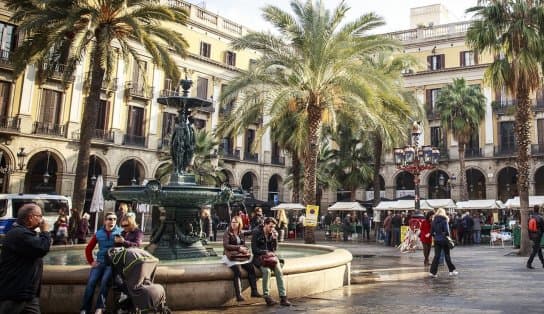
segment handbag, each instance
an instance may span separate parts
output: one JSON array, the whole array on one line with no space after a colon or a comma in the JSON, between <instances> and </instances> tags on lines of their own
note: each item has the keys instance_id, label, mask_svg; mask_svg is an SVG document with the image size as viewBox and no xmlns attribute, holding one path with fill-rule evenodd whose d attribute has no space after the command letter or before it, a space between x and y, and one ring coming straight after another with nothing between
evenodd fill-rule
<instances>
[{"instance_id":1,"label":"handbag","mask_svg":"<svg viewBox=\"0 0 544 314\"><path fill-rule=\"evenodd\" d=\"M455 240L453 240L450 236L446 236L448 246L450 250L454 248L456 243L455 244Z\"/></svg>"},{"instance_id":2,"label":"handbag","mask_svg":"<svg viewBox=\"0 0 544 314\"><path fill-rule=\"evenodd\" d=\"M278 259L275 253L270 251L267 252L259 257L261 266L273 269L275 268L278 262Z\"/></svg>"},{"instance_id":3,"label":"handbag","mask_svg":"<svg viewBox=\"0 0 544 314\"><path fill-rule=\"evenodd\" d=\"M232 261L246 261L250 259L251 255L252 254L248 251L247 253L243 253L238 251L225 251L225 254L228 259Z\"/></svg>"}]
</instances>

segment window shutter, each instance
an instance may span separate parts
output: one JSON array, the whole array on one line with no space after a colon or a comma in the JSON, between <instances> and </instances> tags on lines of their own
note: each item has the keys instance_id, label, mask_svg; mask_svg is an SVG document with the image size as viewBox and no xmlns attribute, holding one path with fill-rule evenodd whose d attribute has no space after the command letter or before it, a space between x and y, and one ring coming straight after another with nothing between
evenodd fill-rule
<instances>
[{"instance_id":1,"label":"window shutter","mask_svg":"<svg viewBox=\"0 0 544 314\"><path fill-rule=\"evenodd\" d=\"M433 70L432 67L432 56L427 56L427 69L429 70Z\"/></svg>"},{"instance_id":2,"label":"window shutter","mask_svg":"<svg viewBox=\"0 0 544 314\"><path fill-rule=\"evenodd\" d=\"M460 54L460 67L464 67L465 65L465 60L464 55L465 57L465 51L461 51Z\"/></svg>"},{"instance_id":3,"label":"window shutter","mask_svg":"<svg viewBox=\"0 0 544 314\"><path fill-rule=\"evenodd\" d=\"M474 55L474 61L475 65L479 64L479 60L478 51L476 50L473 51Z\"/></svg>"},{"instance_id":4,"label":"window shutter","mask_svg":"<svg viewBox=\"0 0 544 314\"><path fill-rule=\"evenodd\" d=\"M202 42L200 42L200 53L199 53L202 57L203 55L203 47L204 43Z\"/></svg>"},{"instance_id":5,"label":"window shutter","mask_svg":"<svg viewBox=\"0 0 544 314\"><path fill-rule=\"evenodd\" d=\"M427 91L426 89L426 100L427 108L430 109L431 109L432 99L432 90L428 89Z\"/></svg>"},{"instance_id":6,"label":"window shutter","mask_svg":"<svg viewBox=\"0 0 544 314\"><path fill-rule=\"evenodd\" d=\"M440 65L439 69L444 69L445 67L445 54L441 54L440 56L439 54Z\"/></svg>"}]
</instances>

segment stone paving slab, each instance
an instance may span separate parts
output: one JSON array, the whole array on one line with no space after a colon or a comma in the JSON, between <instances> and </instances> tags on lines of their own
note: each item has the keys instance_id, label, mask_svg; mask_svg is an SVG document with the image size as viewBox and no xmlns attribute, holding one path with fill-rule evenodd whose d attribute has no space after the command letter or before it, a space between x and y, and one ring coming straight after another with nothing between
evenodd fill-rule
<instances>
[{"instance_id":1,"label":"stone paving slab","mask_svg":"<svg viewBox=\"0 0 544 314\"><path fill-rule=\"evenodd\" d=\"M452 252L452 259L460 274L456 277L449 277L446 267L439 268L439 277L434 279L427 276L428 268L423 267L423 257L421 252L402 254L396 249L373 243L329 242L328 244L348 249L354 256L352 267L352 278L364 273L374 274L379 279L293 300L294 306L288 308L279 306L267 307L261 299L252 299L239 306L209 310L191 311L191 313L544 313L544 270L537 259L533 264L536 269L530 270L525 267L527 257L514 256L512 247L494 248L485 245L477 246L457 247Z\"/></svg>"}]
</instances>

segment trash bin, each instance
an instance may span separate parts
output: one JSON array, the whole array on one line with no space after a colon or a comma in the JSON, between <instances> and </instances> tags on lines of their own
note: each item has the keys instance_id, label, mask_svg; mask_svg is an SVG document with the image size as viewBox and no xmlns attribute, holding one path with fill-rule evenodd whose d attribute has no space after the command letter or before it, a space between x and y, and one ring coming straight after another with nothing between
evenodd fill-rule
<instances>
[{"instance_id":1,"label":"trash bin","mask_svg":"<svg viewBox=\"0 0 544 314\"><path fill-rule=\"evenodd\" d=\"M521 235L521 229L519 225L517 225L513 227L512 231L513 239L513 243L514 247L518 248L520 247Z\"/></svg>"}]
</instances>

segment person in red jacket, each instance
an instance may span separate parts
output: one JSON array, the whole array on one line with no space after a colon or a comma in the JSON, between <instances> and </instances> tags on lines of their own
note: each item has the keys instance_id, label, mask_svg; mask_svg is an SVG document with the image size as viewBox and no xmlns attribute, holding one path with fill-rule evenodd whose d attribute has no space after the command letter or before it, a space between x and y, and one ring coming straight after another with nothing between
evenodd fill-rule
<instances>
[{"instance_id":1,"label":"person in red jacket","mask_svg":"<svg viewBox=\"0 0 544 314\"><path fill-rule=\"evenodd\" d=\"M432 244L431 228L431 224L433 217L435 213L432 210L426 213L425 220L421 223L420 232L420 239L423 245L424 263L425 267L429 265L429 257Z\"/></svg>"}]
</instances>

